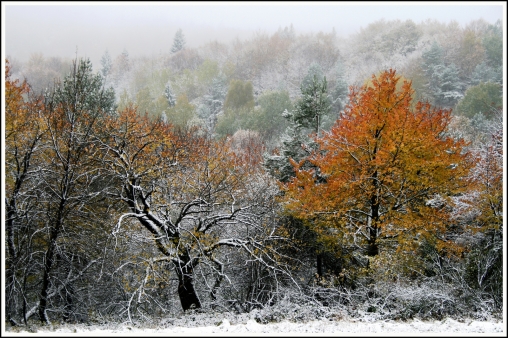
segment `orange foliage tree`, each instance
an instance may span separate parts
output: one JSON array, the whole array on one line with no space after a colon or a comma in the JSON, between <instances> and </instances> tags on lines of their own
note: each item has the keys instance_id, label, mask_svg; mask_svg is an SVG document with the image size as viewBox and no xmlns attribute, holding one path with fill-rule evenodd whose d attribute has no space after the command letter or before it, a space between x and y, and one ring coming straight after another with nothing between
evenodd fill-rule
<instances>
[{"instance_id":1,"label":"orange foliage tree","mask_svg":"<svg viewBox=\"0 0 508 339\"><path fill-rule=\"evenodd\" d=\"M33 220L39 219L35 206L37 205L36 190L39 181L35 179L34 169L37 165L37 160L42 148L42 142L45 131L40 118L40 112L43 107L42 99L33 95L27 82L11 79L10 61L6 60L5 73L5 174L5 205L6 257L6 318L12 323L17 324L14 319L17 310L21 308L21 295L27 295L23 282L27 280L33 270L33 257L29 258L32 254L24 249L28 239L33 238L34 226Z\"/></svg>"},{"instance_id":2,"label":"orange foliage tree","mask_svg":"<svg viewBox=\"0 0 508 339\"><path fill-rule=\"evenodd\" d=\"M343 115L323 137L317 139L319 149L299 163L293 162L297 176L290 182L283 185L285 206L290 213L307 221L308 225L317 232L323 242L343 244L370 256L376 256L382 248L394 243L397 250L410 253L426 240L441 250L448 250L454 246L446 236L451 196L467 188L464 179L470 167L464 150L465 142L447 137L447 129L451 116L451 111L431 107L428 103L419 102L411 106L413 90L410 82L404 81L400 89L397 85L400 78L393 69L372 77L372 83L351 91L350 102Z\"/></svg>"}]
</instances>

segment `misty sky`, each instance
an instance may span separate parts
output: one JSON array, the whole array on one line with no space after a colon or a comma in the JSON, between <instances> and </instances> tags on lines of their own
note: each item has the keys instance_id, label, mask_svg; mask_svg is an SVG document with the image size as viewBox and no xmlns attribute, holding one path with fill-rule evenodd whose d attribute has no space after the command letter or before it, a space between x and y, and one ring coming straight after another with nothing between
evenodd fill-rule
<instances>
[{"instance_id":1,"label":"misty sky","mask_svg":"<svg viewBox=\"0 0 508 339\"><path fill-rule=\"evenodd\" d=\"M77 47L79 57L89 57L95 65L107 48L113 57L126 49L131 56L150 56L169 52L176 30L182 27L188 46L196 47L212 40L228 43L236 37L248 38L257 31L272 33L278 29L292 24L297 34L310 31L330 32L334 27L338 35L346 37L377 20L411 19L416 23L429 19L447 23L454 20L463 25L482 18L491 23L499 19L505 22L506 10L505 2L451 2L445 3L429 2L399 3L363 2L359 3L325 2L236 3L162 2L125 3L121 4L95 2L37 3L2 2L4 56L26 61L32 53L41 52L45 56L75 57Z\"/></svg>"}]
</instances>

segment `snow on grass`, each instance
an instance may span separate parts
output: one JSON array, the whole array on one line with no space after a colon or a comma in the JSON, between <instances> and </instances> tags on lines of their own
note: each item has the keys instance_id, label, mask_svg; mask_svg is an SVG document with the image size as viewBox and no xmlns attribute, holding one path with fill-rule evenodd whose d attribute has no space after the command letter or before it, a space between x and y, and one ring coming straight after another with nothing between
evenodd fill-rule
<instances>
[{"instance_id":1,"label":"snow on grass","mask_svg":"<svg viewBox=\"0 0 508 339\"><path fill-rule=\"evenodd\" d=\"M276 335L296 335L305 336L315 334L341 335L345 334L364 335L384 335L388 336L395 333L399 336L410 336L438 334L445 334L454 336L469 335L493 336L506 337L506 327L501 320L484 321L468 320L459 321L447 318L441 321L423 321L416 319L408 321L380 320L370 321L322 319L305 322L295 322L283 321L274 323L260 324L254 319L245 320L238 323L232 323L229 319L225 318L212 325L191 327L183 326L175 326L168 323L162 326L147 326L137 327L132 325L122 324L87 325L80 324L72 325L57 325L52 329L46 326L30 330L22 328L16 329L12 328L3 334L10 337L49 336L57 337L70 336L166 336L170 335L217 336L246 336L259 335L263 336Z\"/></svg>"}]
</instances>

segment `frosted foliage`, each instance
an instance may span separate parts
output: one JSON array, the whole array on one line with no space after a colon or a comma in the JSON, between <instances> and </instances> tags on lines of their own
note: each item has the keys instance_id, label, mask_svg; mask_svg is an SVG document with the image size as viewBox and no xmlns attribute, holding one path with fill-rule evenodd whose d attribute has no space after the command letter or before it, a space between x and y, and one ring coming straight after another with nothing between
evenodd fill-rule
<instances>
[{"instance_id":1,"label":"frosted foliage","mask_svg":"<svg viewBox=\"0 0 508 339\"><path fill-rule=\"evenodd\" d=\"M334 113L338 113L342 111L345 107L348 101L348 84L346 79L345 70L343 63L339 62L336 68L336 76L337 80L336 81L335 86L332 90L332 106Z\"/></svg>"},{"instance_id":2,"label":"frosted foliage","mask_svg":"<svg viewBox=\"0 0 508 339\"><path fill-rule=\"evenodd\" d=\"M171 52L174 53L175 53L183 49L184 49L185 43L185 38L183 34L182 29L178 29L176 33L174 38L172 47L171 48Z\"/></svg>"},{"instance_id":3,"label":"frosted foliage","mask_svg":"<svg viewBox=\"0 0 508 339\"><path fill-rule=\"evenodd\" d=\"M106 51L102 57L101 60L101 64L102 68L101 69L101 73L103 77L107 77L110 73L113 65L111 57L107 49Z\"/></svg>"},{"instance_id":4,"label":"frosted foliage","mask_svg":"<svg viewBox=\"0 0 508 339\"><path fill-rule=\"evenodd\" d=\"M315 76L317 80L317 81L321 82L324 78L324 76L322 68L318 63L313 63L309 68L307 74L303 79L301 87L304 89L306 89L312 86L314 79Z\"/></svg>"},{"instance_id":5,"label":"frosted foliage","mask_svg":"<svg viewBox=\"0 0 508 339\"><path fill-rule=\"evenodd\" d=\"M166 98L168 103L170 107L172 107L176 105L176 97L172 88L170 81L168 81L165 86L164 93L163 93Z\"/></svg>"},{"instance_id":6,"label":"frosted foliage","mask_svg":"<svg viewBox=\"0 0 508 339\"><path fill-rule=\"evenodd\" d=\"M482 62L476 66L471 76L471 85L477 85L483 83L492 82L502 84L502 73L495 70L489 66L484 62Z\"/></svg>"},{"instance_id":7,"label":"frosted foliage","mask_svg":"<svg viewBox=\"0 0 508 339\"><path fill-rule=\"evenodd\" d=\"M227 91L226 78L221 74L214 78L211 85L208 90L208 94L203 95L201 102L197 109L197 114L200 119L205 122L205 126L209 131L213 131L217 122L218 117L222 112L223 106Z\"/></svg>"}]
</instances>

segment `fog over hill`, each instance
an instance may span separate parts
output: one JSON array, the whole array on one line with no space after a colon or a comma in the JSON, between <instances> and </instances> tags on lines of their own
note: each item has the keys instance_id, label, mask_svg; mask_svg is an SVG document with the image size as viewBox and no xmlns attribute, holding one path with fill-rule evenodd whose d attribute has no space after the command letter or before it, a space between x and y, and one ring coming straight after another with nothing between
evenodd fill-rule
<instances>
[{"instance_id":1,"label":"fog over hill","mask_svg":"<svg viewBox=\"0 0 508 339\"><path fill-rule=\"evenodd\" d=\"M412 20L417 23L427 20L435 20L445 23L455 20L462 26L473 20L482 19L492 23L504 17L503 2L406 3L350 3L346 2L262 3L179 3L94 3L5 3L1 5L5 10L3 23L5 40L4 56L26 62L32 53L41 53L46 56L73 58L76 54L87 57L96 65L107 48L112 55L118 55L126 48L132 57L151 56L169 52L174 35L179 27L183 30L189 47L198 47L210 41L231 42L234 38L246 39L259 32L271 34L280 28L292 25L297 33L336 31L338 36L347 36L358 32L369 24L378 20Z\"/></svg>"}]
</instances>

